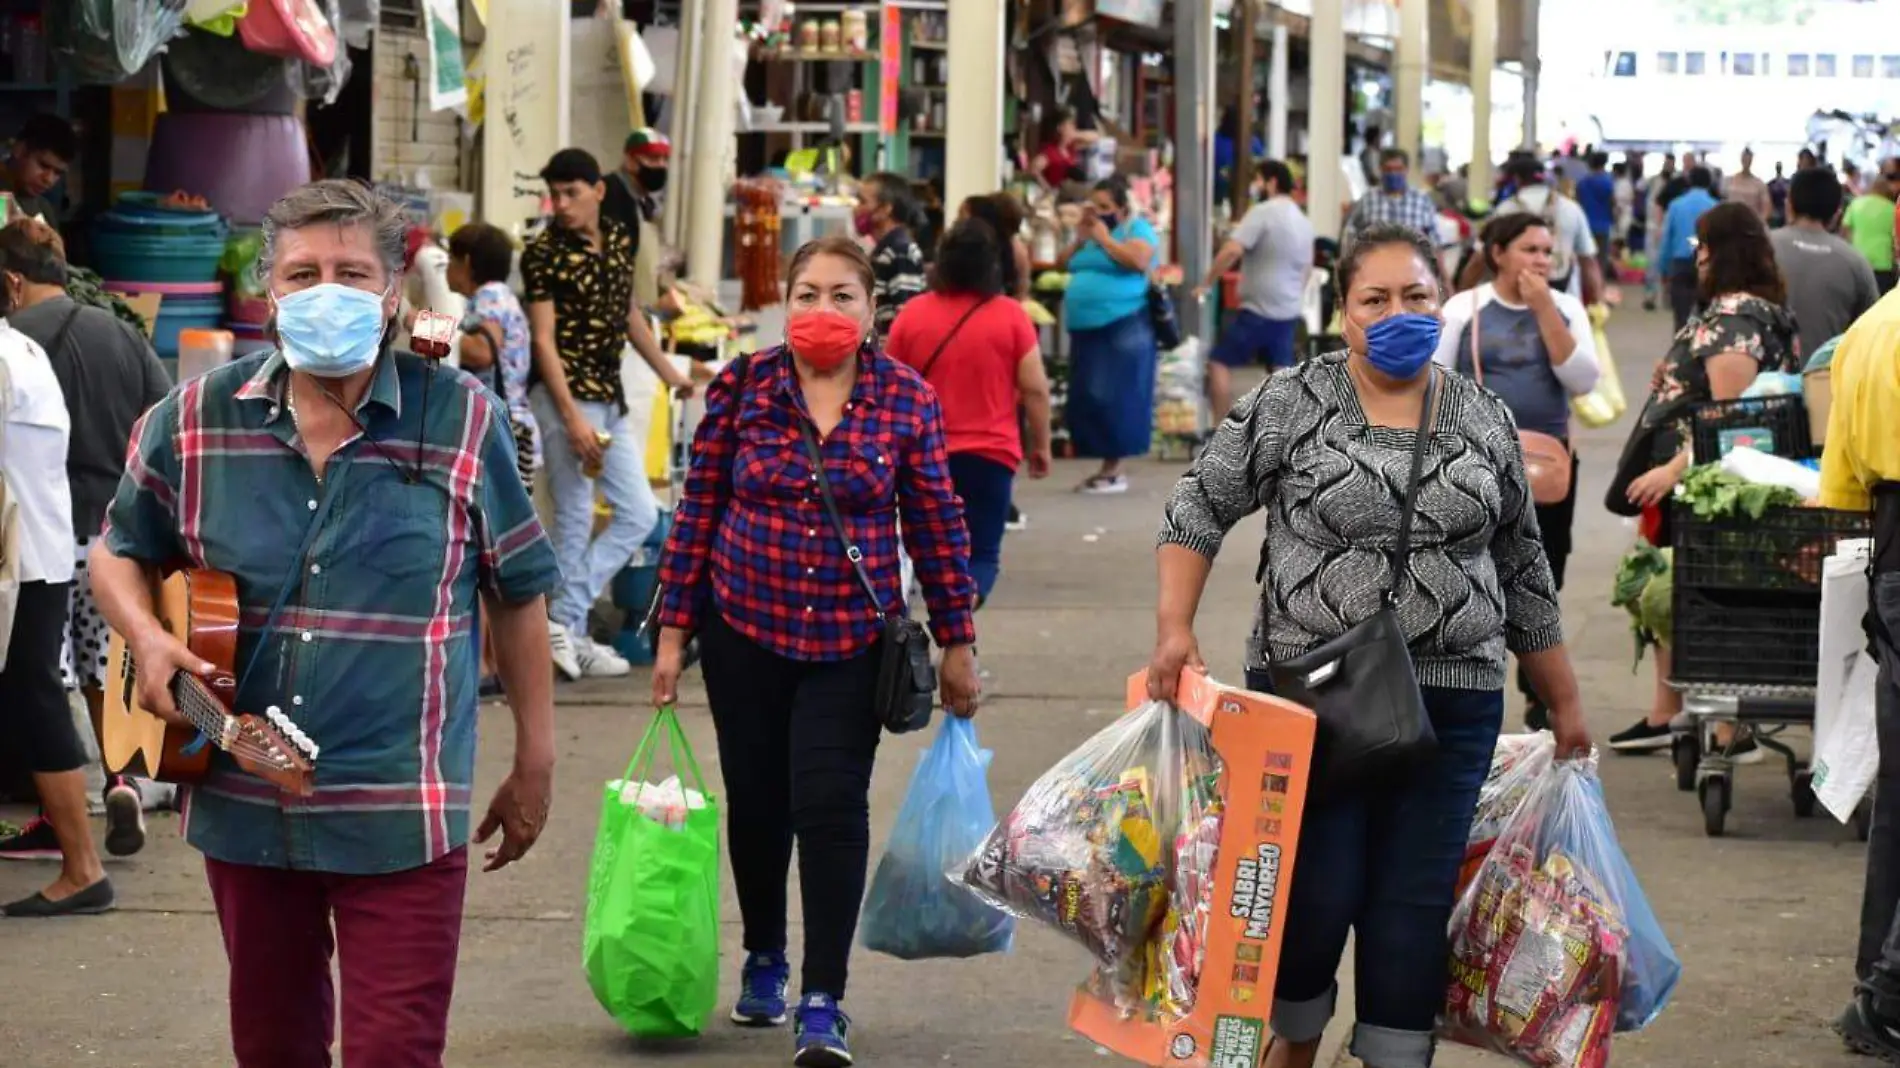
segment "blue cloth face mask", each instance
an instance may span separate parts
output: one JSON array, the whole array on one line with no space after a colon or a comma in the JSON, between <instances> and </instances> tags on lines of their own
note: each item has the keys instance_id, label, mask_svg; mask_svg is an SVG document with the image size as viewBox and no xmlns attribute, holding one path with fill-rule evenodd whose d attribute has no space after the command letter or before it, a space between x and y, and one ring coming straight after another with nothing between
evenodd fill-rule
<instances>
[{"instance_id":1,"label":"blue cloth face mask","mask_svg":"<svg viewBox=\"0 0 1900 1068\"><path fill-rule=\"evenodd\" d=\"M386 327L384 295L336 283L326 283L276 298L275 326L289 367L320 378L344 378L373 366L380 353Z\"/></svg>"},{"instance_id":2,"label":"blue cloth face mask","mask_svg":"<svg viewBox=\"0 0 1900 1068\"><path fill-rule=\"evenodd\" d=\"M1365 330L1366 356L1371 366L1383 374L1398 380L1412 380L1431 363L1440 339L1442 323L1436 316L1417 314L1402 314L1384 318Z\"/></svg>"},{"instance_id":3,"label":"blue cloth face mask","mask_svg":"<svg viewBox=\"0 0 1900 1068\"><path fill-rule=\"evenodd\" d=\"M1403 172L1387 172L1381 174L1381 184L1384 191L1393 194L1405 192L1408 186L1408 176Z\"/></svg>"}]
</instances>

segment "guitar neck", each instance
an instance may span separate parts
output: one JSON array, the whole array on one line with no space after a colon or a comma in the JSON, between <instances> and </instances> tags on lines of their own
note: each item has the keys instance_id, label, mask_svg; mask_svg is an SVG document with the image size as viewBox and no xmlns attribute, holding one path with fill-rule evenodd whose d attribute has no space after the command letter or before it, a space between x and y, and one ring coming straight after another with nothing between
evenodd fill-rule
<instances>
[{"instance_id":1,"label":"guitar neck","mask_svg":"<svg viewBox=\"0 0 1900 1068\"><path fill-rule=\"evenodd\" d=\"M211 692L203 680L187 673L181 672L175 677L172 687L175 703L180 713L194 727L201 731L214 743L223 747L230 718L223 706Z\"/></svg>"}]
</instances>

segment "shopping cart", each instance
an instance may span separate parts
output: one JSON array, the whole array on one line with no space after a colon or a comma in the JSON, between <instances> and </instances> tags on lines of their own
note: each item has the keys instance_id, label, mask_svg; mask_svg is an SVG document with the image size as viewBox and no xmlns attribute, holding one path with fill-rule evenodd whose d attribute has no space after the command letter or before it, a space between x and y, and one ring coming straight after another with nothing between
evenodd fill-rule
<instances>
[{"instance_id":1,"label":"shopping cart","mask_svg":"<svg viewBox=\"0 0 1900 1068\"><path fill-rule=\"evenodd\" d=\"M1760 517L1697 518L1688 506L1674 504L1673 659L1670 684L1683 695L1683 715L1671 745L1678 789L1697 793L1707 836L1724 835L1734 793L1735 743L1717 744L1717 727L1734 727L1733 739L1751 732L1758 746L1784 762L1794 814L1809 818L1817 808L1808 764L1784 738L1790 728L1813 727L1818 663L1822 563L1840 540L1869 536L1868 515L1805 507L1773 508ZM1745 445L1794 459L1811 456L1805 407L1799 396L1716 403L1699 407L1693 417L1693 449L1697 463L1714 462L1735 446ZM1852 822L1862 841L1867 836L1867 808L1863 805Z\"/></svg>"}]
</instances>

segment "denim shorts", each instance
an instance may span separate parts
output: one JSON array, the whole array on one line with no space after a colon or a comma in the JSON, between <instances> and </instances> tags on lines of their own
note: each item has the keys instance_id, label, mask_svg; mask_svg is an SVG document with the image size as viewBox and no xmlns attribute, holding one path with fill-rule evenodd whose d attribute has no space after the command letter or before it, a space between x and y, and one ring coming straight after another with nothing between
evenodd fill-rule
<instances>
[{"instance_id":1,"label":"denim shorts","mask_svg":"<svg viewBox=\"0 0 1900 1068\"><path fill-rule=\"evenodd\" d=\"M1349 934L1354 940L1355 1029L1351 1053L1372 1068L1429 1068L1433 1049L1432 1031L1444 1001L1447 978L1448 925L1470 824L1503 721L1503 692L1427 688L1422 693L1439 742L1436 756L1412 775L1367 792L1312 803L1303 815L1272 1012L1273 1033L1292 1043L1318 1040L1334 1012L1338 970ZM1249 688L1268 689L1260 672L1248 672Z\"/></svg>"}]
</instances>

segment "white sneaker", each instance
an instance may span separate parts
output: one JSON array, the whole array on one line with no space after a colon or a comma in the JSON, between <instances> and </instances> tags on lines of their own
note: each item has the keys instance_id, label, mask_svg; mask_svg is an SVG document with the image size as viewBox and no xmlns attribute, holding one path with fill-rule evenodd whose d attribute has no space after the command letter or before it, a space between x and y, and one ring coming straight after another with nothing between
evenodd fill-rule
<instances>
[{"instance_id":1,"label":"white sneaker","mask_svg":"<svg viewBox=\"0 0 1900 1068\"><path fill-rule=\"evenodd\" d=\"M573 639L582 676L590 678L611 678L624 677L630 673L632 665L611 647L595 641L588 637L582 636Z\"/></svg>"},{"instance_id":2,"label":"white sneaker","mask_svg":"<svg viewBox=\"0 0 1900 1068\"><path fill-rule=\"evenodd\" d=\"M1129 488L1125 475L1105 476L1093 476L1078 487L1080 493L1087 495L1114 495L1125 494Z\"/></svg>"},{"instance_id":3,"label":"white sneaker","mask_svg":"<svg viewBox=\"0 0 1900 1068\"><path fill-rule=\"evenodd\" d=\"M550 621L549 626L550 649L554 666L570 681L577 680L583 676L582 668L576 643L564 625Z\"/></svg>"}]
</instances>

